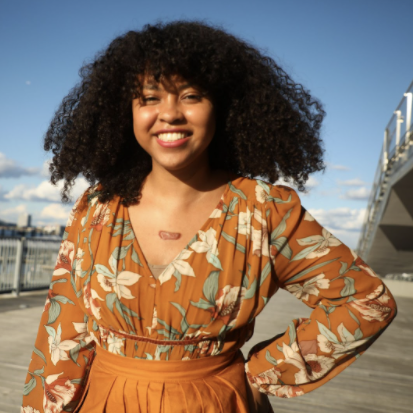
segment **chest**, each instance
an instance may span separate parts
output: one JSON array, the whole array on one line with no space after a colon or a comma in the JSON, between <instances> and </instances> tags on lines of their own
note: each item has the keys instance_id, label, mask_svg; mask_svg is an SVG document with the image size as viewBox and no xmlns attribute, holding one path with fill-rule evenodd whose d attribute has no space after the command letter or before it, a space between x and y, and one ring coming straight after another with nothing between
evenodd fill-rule
<instances>
[{"instance_id":1,"label":"chest","mask_svg":"<svg viewBox=\"0 0 413 413\"><path fill-rule=\"evenodd\" d=\"M220 197L218 192L218 197L213 194L204 202L200 203L192 207L170 208L167 203L163 206L154 204L150 202L141 201L140 204L128 207L130 221L139 247L147 262L156 265L166 265L173 261L176 256L186 247L191 240L207 223L212 212L218 204Z\"/></svg>"}]
</instances>

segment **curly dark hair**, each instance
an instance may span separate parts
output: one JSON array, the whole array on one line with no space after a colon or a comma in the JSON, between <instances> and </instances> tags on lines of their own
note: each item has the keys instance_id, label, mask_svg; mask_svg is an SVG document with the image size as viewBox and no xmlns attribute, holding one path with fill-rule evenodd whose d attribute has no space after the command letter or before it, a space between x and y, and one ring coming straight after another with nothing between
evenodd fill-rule
<instances>
[{"instance_id":1,"label":"curly dark hair","mask_svg":"<svg viewBox=\"0 0 413 413\"><path fill-rule=\"evenodd\" d=\"M141 31L131 31L114 39L107 49L97 54L93 62L83 66L79 72L81 80L62 101L45 135L44 149L54 154L50 167L52 184L64 179L61 199L67 203L69 192L77 177L82 174L91 185L100 183L103 190L99 192L99 201L106 202L118 194L126 205L137 202L142 183L152 168L151 156L140 147L134 136L131 100L140 96L139 75L151 74L157 82L162 77L177 75L207 91L212 98L216 115L216 131L208 150L211 169L220 168L249 178L260 177L274 183L279 177L292 182L302 191L310 173L324 170L322 142L320 138L320 128L325 113L320 103L301 85L294 82L274 60L249 44L217 27L198 21L174 21L144 26Z\"/></svg>"}]
</instances>

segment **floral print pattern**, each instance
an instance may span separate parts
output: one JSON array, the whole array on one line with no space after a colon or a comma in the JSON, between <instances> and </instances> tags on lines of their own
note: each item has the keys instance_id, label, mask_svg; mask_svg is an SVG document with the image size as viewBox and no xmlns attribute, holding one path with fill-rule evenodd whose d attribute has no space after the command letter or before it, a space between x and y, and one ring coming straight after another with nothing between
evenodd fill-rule
<instances>
[{"instance_id":1,"label":"floral print pattern","mask_svg":"<svg viewBox=\"0 0 413 413\"><path fill-rule=\"evenodd\" d=\"M238 350L253 333L254 320L279 288L285 289L313 309L311 317L292 320L284 333L274 332L274 338L253 347L244 366L248 381L263 393L279 397L296 397L316 389L349 365L375 341L396 315L396 305L393 297L381 280L365 262L324 228L303 208L295 191L288 187L273 185L261 180L240 177L228 183L219 203L187 245L165 269L155 282L134 234L127 209L118 197L104 204L98 202L99 185L91 188L76 203L70 215L60 249L41 320L24 389L22 411L35 413L73 411L80 401L97 345L121 357L155 360L178 360L183 361L215 356Z\"/></svg>"}]
</instances>

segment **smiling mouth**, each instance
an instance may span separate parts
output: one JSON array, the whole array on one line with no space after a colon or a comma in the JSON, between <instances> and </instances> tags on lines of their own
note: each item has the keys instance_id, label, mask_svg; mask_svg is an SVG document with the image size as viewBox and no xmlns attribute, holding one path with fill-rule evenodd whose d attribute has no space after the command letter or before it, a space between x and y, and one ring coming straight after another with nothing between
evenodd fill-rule
<instances>
[{"instance_id":1,"label":"smiling mouth","mask_svg":"<svg viewBox=\"0 0 413 413\"><path fill-rule=\"evenodd\" d=\"M173 142L179 140L184 139L189 136L189 133L177 132L173 132L175 133L161 133L157 135L158 139L159 139L165 142Z\"/></svg>"}]
</instances>

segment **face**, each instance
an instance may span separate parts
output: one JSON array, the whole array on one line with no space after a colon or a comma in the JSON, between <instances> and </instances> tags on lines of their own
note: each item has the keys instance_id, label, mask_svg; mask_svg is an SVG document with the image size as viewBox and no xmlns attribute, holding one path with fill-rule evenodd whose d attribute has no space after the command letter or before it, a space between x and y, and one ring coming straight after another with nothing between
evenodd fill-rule
<instances>
[{"instance_id":1,"label":"face","mask_svg":"<svg viewBox=\"0 0 413 413\"><path fill-rule=\"evenodd\" d=\"M142 96L132 101L134 135L141 146L152 158L153 166L160 166L171 171L175 171L198 164L202 160L207 159L207 149L214 135L215 129L215 117L213 104L209 98L195 85L190 84L178 75L158 83L149 77L142 78Z\"/></svg>"}]
</instances>

